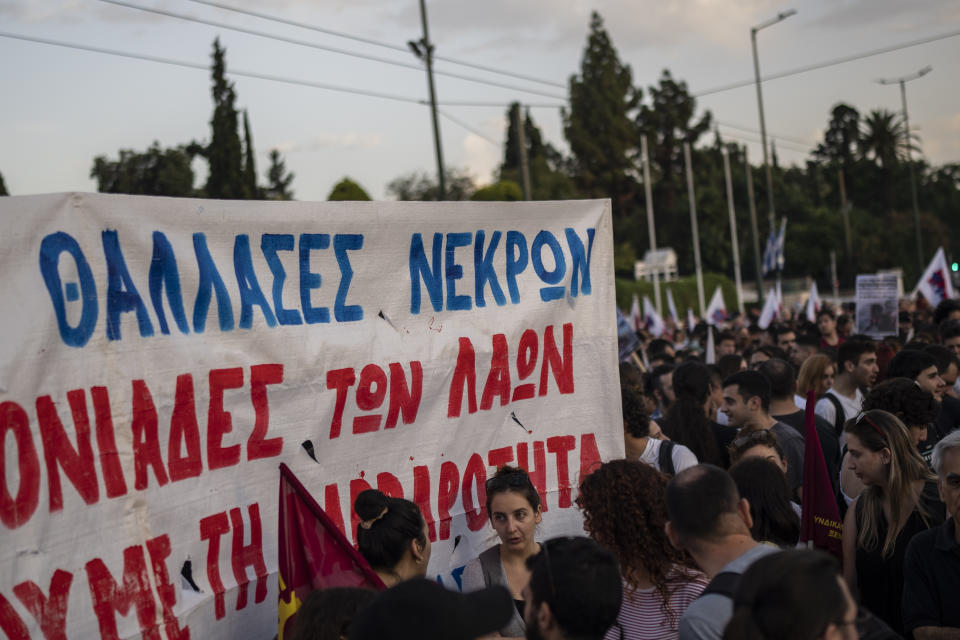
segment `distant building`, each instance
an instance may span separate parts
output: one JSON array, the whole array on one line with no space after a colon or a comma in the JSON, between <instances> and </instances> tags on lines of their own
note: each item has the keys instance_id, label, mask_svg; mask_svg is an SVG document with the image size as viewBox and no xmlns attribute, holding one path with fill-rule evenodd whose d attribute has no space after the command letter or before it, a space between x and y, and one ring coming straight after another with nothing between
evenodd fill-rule
<instances>
[{"instance_id":1,"label":"distant building","mask_svg":"<svg viewBox=\"0 0 960 640\"><path fill-rule=\"evenodd\" d=\"M661 281L670 281L678 279L677 257L675 251L669 248L646 251L643 261L635 261L635 280L642 280L653 281L654 275L658 275Z\"/></svg>"}]
</instances>

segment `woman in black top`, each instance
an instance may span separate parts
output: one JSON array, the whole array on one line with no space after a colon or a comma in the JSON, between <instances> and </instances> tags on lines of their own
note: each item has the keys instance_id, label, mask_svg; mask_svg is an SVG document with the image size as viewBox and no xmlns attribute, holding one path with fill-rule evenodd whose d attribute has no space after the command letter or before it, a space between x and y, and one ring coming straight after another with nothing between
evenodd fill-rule
<instances>
[{"instance_id":1,"label":"woman in black top","mask_svg":"<svg viewBox=\"0 0 960 640\"><path fill-rule=\"evenodd\" d=\"M915 534L942 523L945 518L945 506L938 500L935 479L912 443L906 426L892 414L881 410L870 410L847 422L845 429L851 469L866 487L847 512L844 523L844 576L852 590L859 587L861 604L883 620L898 633L903 634L901 607L903 587L903 562L907 544Z\"/></svg>"}]
</instances>

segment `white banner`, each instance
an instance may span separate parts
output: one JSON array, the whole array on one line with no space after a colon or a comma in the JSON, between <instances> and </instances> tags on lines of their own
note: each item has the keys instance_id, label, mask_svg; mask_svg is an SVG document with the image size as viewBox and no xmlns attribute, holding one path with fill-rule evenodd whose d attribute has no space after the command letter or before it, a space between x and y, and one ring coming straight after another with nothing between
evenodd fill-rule
<instances>
[{"instance_id":1,"label":"white banner","mask_svg":"<svg viewBox=\"0 0 960 640\"><path fill-rule=\"evenodd\" d=\"M449 584L461 566L494 540L484 507L484 480L504 462L526 466L546 501L541 536L583 532L573 499L579 476L598 460L623 456L609 200L539 203L267 203L74 194L0 198L0 328L0 625L8 637L127 638L273 638L277 629L277 533L279 464L286 463L353 540L352 499L369 485L419 502L434 541L430 572Z\"/></svg>"}]
</instances>

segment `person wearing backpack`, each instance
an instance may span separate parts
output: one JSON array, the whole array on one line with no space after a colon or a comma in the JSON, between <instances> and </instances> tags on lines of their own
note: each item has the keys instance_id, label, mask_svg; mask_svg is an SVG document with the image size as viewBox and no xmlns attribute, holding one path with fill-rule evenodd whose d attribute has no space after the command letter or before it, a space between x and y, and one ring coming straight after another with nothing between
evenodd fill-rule
<instances>
[{"instance_id":1,"label":"person wearing backpack","mask_svg":"<svg viewBox=\"0 0 960 640\"><path fill-rule=\"evenodd\" d=\"M674 547L688 552L710 580L702 595L685 609L679 623L679 640L720 640L733 611L733 594L740 576L749 566L762 557L780 551L777 547L760 544L751 537L752 520L748 501L740 497L736 486L729 473L714 465L700 464L680 472L669 483L666 493L668 520L665 531Z\"/></svg>"},{"instance_id":2,"label":"person wearing backpack","mask_svg":"<svg viewBox=\"0 0 960 640\"><path fill-rule=\"evenodd\" d=\"M668 475L674 475L678 472L698 463L697 457L689 448L665 438L656 422L648 417L642 395L631 385L624 383L621 387L622 413L624 430L625 452L627 458L641 461Z\"/></svg>"},{"instance_id":3,"label":"person wearing backpack","mask_svg":"<svg viewBox=\"0 0 960 640\"><path fill-rule=\"evenodd\" d=\"M838 368L833 385L815 405L815 413L834 426L835 431L843 444L843 428L846 421L856 417L861 411L865 390L876 382L879 372L877 361L877 347L874 341L864 336L853 336L848 340L839 346L838 353Z\"/></svg>"}]
</instances>

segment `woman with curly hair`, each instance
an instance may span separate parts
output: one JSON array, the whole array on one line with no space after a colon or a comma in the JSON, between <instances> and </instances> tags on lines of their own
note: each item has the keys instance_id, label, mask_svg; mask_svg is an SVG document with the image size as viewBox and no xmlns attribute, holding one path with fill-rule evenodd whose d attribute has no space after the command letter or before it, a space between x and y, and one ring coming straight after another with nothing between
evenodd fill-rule
<instances>
[{"instance_id":1,"label":"woman with curly hair","mask_svg":"<svg viewBox=\"0 0 960 640\"><path fill-rule=\"evenodd\" d=\"M621 609L616 622L606 635L606 639L639 638L654 640L676 640L679 620L686 608L701 594L707 583L707 577L692 567L692 561L670 544L665 532L667 517L665 494L668 478L648 465L635 461L622 459L604 463L581 482L577 503L585 518L585 529L594 540L617 556L621 569L624 593Z\"/></svg>"},{"instance_id":2,"label":"woman with curly hair","mask_svg":"<svg viewBox=\"0 0 960 640\"><path fill-rule=\"evenodd\" d=\"M836 369L834 360L825 354L819 353L811 356L804 361L799 370L797 377L797 394L805 398L809 390L813 390L815 394L815 399L819 400L833 385Z\"/></svg>"}]
</instances>

